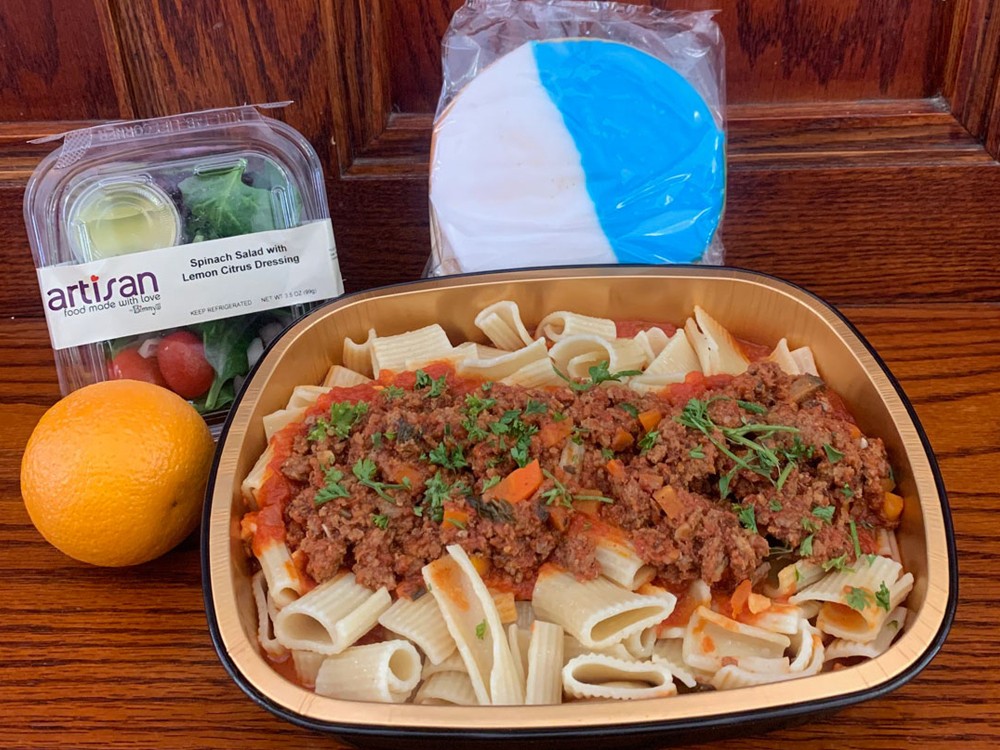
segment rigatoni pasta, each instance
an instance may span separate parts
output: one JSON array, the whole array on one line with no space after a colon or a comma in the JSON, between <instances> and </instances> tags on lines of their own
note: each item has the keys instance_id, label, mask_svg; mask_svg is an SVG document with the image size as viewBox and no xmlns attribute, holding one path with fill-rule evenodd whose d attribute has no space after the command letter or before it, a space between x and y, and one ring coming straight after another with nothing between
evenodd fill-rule
<instances>
[{"instance_id":1,"label":"rigatoni pasta","mask_svg":"<svg viewBox=\"0 0 1000 750\"><path fill-rule=\"evenodd\" d=\"M906 622L904 603L914 580L903 568L893 531L902 510L880 441L861 432L818 377L812 351L781 338L773 347L747 346L698 306L684 325L625 323L563 311L552 312L531 330L512 301L500 301L479 312L474 321L488 342L453 342L439 324L388 336L372 329L362 343L348 340L321 384L296 386L285 407L264 418L268 446L241 486L248 508L241 530L261 569L253 579L261 647L272 660L292 659L300 683L336 699L448 705L553 704L564 700L665 698L701 685L727 690L800 677L883 653Z\"/></svg>"}]
</instances>

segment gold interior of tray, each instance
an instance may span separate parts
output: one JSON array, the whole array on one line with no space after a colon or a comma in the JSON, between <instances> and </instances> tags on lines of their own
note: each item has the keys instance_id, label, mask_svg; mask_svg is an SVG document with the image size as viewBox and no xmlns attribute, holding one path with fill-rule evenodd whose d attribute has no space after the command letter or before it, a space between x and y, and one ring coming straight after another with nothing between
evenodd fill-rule
<instances>
[{"instance_id":1,"label":"gold interior of tray","mask_svg":"<svg viewBox=\"0 0 1000 750\"><path fill-rule=\"evenodd\" d=\"M942 508L929 462L915 427L887 377L854 333L832 312L803 291L773 279L732 269L600 268L518 271L503 274L439 279L345 298L310 315L291 328L264 358L235 413L223 443L212 498L209 551L213 604L222 642L236 667L253 687L276 704L309 719L347 725L465 729L564 728L689 719L793 705L855 693L881 685L909 668L931 645L944 619L949 596L950 565ZM261 417L284 406L296 385L320 383L330 365L339 362L344 336L363 341L371 327L386 336L437 322L447 330L454 343L485 340L472 323L477 310L501 299L517 300L528 327L549 312L562 309L618 319L638 318L683 323L698 303L738 337L770 345L787 336L790 348L809 344L824 379L847 400L864 434L883 437L906 504L899 539L905 567L917 580L907 603L911 613L904 633L886 654L848 669L764 686L639 701L508 707L445 707L347 702L319 696L281 677L262 656L256 642L256 612L249 585L248 568L239 539L239 519L245 511L238 486L265 447Z\"/></svg>"}]
</instances>

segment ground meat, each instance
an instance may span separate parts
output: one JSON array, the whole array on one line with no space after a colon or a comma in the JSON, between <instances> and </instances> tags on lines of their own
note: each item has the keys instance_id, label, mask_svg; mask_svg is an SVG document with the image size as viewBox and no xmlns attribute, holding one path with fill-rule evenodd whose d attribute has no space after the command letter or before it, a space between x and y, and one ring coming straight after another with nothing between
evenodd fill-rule
<instances>
[{"instance_id":1,"label":"ground meat","mask_svg":"<svg viewBox=\"0 0 1000 750\"><path fill-rule=\"evenodd\" d=\"M883 442L862 436L837 397L816 381L798 383L772 363L758 362L735 378L717 377L659 395L641 395L616 382L586 389L532 389L464 381L441 368L415 386L412 375L398 386L368 390L363 406L348 399L333 404L338 414L308 416L279 468L292 490L284 511L286 542L317 582L327 580L348 567L363 585L412 596L422 588L421 567L443 555L448 544L459 544L475 559L491 585L528 595L539 566L550 561L586 580L600 574L594 547L608 531L623 535L663 583L675 587L697 578L727 590L753 575L775 547L818 561L870 551L876 529L895 525L885 514L884 492L892 485ZM528 495L508 498L505 477L538 463Z\"/></svg>"}]
</instances>

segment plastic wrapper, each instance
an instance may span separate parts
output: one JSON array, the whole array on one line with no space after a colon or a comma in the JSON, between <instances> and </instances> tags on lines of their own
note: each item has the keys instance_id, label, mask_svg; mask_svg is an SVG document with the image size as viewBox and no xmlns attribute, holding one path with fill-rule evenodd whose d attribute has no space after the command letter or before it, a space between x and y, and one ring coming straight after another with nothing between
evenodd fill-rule
<instances>
[{"instance_id":1,"label":"plastic wrapper","mask_svg":"<svg viewBox=\"0 0 1000 750\"><path fill-rule=\"evenodd\" d=\"M725 197L725 147L723 105L723 44L712 12L664 11L615 3L557 0L470 0L455 13L442 44L444 84L435 119L431 154L430 209L432 252L426 273L434 275L517 267L589 263L722 263L723 249L718 234Z\"/></svg>"},{"instance_id":2,"label":"plastic wrapper","mask_svg":"<svg viewBox=\"0 0 1000 750\"><path fill-rule=\"evenodd\" d=\"M159 383L189 400L213 425L221 422L246 375L271 339L314 304L343 293L320 164L310 144L295 129L261 114L266 105L236 107L140 121L110 123L63 134L61 146L41 162L27 185L25 216L62 394L105 379L127 378Z\"/></svg>"}]
</instances>

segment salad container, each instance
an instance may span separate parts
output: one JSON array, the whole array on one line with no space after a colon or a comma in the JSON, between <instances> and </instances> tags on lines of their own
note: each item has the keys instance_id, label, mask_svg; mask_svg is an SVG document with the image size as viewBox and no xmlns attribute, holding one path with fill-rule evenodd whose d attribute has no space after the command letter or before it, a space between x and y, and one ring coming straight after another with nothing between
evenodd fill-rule
<instances>
[{"instance_id":1,"label":"salad container","mask_svg":"<svg viewBox=\"0 0 1000 750\"><path fill-rule=\"evenodd\" d=\"M220 424L242 381L271 339L318 302L343 293L320 163L309 142L290 126L262 115L260 110L280 105L234 107L140 121L109 123L42 140L62 139L62 145L40 163L28 184L23 208L63 395L86 385L113 378L131 378L162 384L190 401L213 424Z\"/></svg>"}]
</instances>

